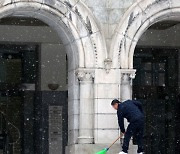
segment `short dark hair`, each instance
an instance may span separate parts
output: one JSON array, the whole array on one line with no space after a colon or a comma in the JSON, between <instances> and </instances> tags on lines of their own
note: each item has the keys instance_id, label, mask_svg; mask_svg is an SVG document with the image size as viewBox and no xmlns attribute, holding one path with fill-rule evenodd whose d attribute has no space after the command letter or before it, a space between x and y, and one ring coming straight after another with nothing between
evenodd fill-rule
<instances>
[{"instance_id":1,"label":"short dark hair","mask_svg":"<svg viewBox=\"0 0 180 154\"><path fill-rule=\"evenodd\" d=\"M114 99L111 103L112 106L118 103L118 104L122 103L119 101L120 100Z\"/></svg>"}]
</instances>

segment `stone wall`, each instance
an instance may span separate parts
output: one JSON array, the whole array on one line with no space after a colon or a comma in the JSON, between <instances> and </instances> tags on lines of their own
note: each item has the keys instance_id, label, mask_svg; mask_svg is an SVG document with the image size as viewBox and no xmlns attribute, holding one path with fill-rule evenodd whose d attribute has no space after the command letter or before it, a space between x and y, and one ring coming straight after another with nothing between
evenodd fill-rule
<instances>
[{"instance_id":1,"label":"stone wall","mask_svg":"<svg viewBox=\"0 0 180 154\"><path fill-rule=\"evenodd\" d=\"M110 44L115 30L120 21L120 20L126 11L135 1L136 0L82 0L82 2L88 6L96 18L98 23L99 23L100 28L103 32L105 36L107 48L109 52L110 49Z\"/></svg>"}]
</instances>

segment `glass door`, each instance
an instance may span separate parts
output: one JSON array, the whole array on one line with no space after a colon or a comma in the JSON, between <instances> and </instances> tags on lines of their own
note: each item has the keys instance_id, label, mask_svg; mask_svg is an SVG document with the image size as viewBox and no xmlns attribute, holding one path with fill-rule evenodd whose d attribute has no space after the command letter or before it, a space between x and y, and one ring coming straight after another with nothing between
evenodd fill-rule
<instances>
[{"instance_id":1,"label":"glass door","mask_svg":"<svg viewBox=\"0 0 180 154\"><path fill-rule=\"evenodd\" d=\"M5 44L1 44L0 47L0 107L0 137L1 135L0 144L0 149L3 154L20 154L33 153L33 140L34 136L33 131L33 119L34 111L33 107L34 99L35 86L37 81L37 45L25 45ZM27 92L25 86L31 87Z\"/></svg>"}]
</instances>

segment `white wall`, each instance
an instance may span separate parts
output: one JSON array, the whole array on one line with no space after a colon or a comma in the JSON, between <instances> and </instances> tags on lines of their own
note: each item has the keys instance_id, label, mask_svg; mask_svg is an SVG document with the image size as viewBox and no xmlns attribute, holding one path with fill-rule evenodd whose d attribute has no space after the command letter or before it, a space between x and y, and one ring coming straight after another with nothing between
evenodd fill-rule
<instances>
[{"instance_id":1,"label":"white wall","mask_svg":"<svg viewBox=\"0 0 180 154\"><path fill-rule=\"evenodd\" d=\"M62 91L67 90L66 76L66 53L64 50L63 46L60 44L43 44L45 43L41 44L41 49L40 53L41 57L41 90L49 90L48 85L49 84L59 84L59 88L56 90L58 90Z\"/></svg>"},{"instance_id":2,"label":"white wall","mask_svg":"<svg viewBox=\"0 0 180 154\"><path fill-rule=\"evenodd\" d=\"M47 26L42 26L44 27L38 26L16 26L12 25L10 26L4 25L0 25L0 43L1 41L18 42L25 42L44 43L61 43L61 42L56 32L49 27Z\"/></svg>"},{"instance_id":3,"label":"white wall","mask_svg":"<svg viewBox=\"0 0 180 154\"><path fill-rule=\"evenodd\" d=\"M90 9L95 17L96 17L99 23L99 25L102 31L105 35L107 46L108 52L109 50L109 49L113 34L116 27L120 21L120 20L125 12L136 0L82 0Z\"/></svg>"}]
</instances>

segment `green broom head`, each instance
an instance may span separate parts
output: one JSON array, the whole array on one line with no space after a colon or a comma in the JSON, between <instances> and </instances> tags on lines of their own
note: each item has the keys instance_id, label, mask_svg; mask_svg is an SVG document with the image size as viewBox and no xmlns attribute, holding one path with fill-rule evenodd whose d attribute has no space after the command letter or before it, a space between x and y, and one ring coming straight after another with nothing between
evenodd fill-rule
<instances>
[{"instance_id":1,"label":"green broom head","mask_svg":"<svg viewBox=\"0 0 180 154\"><path fill-rule=\"evenodd\" d=\"M97 154L106 154L108 150L108 148L106 148L96 153Z\"/></svg>"}]
</instances>

